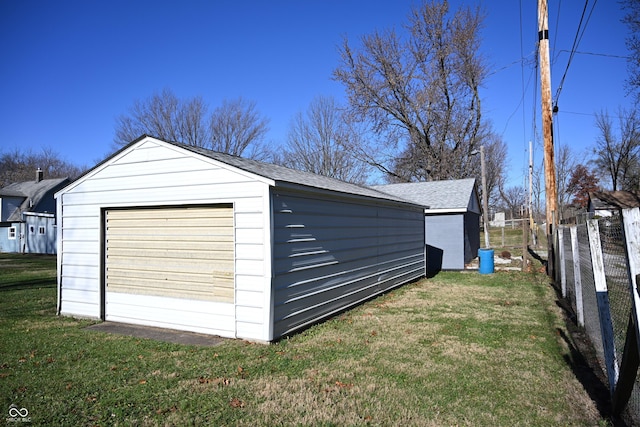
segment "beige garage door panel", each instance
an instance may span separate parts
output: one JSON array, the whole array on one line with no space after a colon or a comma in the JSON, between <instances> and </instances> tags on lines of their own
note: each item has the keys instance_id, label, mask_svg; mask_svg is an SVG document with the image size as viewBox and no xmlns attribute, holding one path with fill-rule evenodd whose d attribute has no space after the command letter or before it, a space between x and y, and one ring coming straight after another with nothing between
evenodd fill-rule
<instances>
[{"instance_id":1,"label":"beige garage door panel","mask_svg":"<svg viewBox=\"0 0 640 427\"><path fill-rule=\"evenodd\" d=\"M109 210L106 214L106 279L108 292L116 292L184 298L232 303L234 299L234 254L233 207L229 205L210 207L146 209Z\"/></svg>"}]
</instances>

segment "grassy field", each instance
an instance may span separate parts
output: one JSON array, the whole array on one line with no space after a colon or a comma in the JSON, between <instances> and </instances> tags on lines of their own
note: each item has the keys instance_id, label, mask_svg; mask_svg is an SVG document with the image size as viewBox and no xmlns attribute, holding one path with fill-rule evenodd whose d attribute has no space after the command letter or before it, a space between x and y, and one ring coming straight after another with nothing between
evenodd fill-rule
<instances>
[{"instance_id":1,"label":"grassy field","mask_svg":"<svg viewBox=\"0 0 640 427\"><path fill-rule=\"evenodd\" d=\"M105 425L228 425L251 426L295 425L347 426L351 425L416 426L466 425L481 426L562 426L607 425L582 384L574 374L576 362L555 296L544 275L506 272L480 276L477 272L442 273L431 279L412 283L270 346L229 339L215 347L194 347L112 335L85 329L93 322L55 316L55 258L49 257L10 256L0 253L0 410L6 418L10 405L28 409L32 425L80 426Z\"/></svg>"}]
</instances>

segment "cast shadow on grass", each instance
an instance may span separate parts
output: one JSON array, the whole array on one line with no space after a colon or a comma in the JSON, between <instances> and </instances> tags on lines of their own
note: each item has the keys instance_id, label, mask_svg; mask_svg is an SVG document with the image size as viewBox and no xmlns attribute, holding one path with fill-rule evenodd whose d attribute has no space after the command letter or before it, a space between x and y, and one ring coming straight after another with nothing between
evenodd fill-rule
<instances>
[{"instance_id":1,"label":"cast shadow on grass","mask_svg":"<svg viewBox=\"0 0 640 427\"><path fill-rule=\"evenodd\" d=\"M53 281L49 278L41 278L37 279L24 280L5 284L0 284L0 292L7 291L14 291L34 289L49 288L55 288L56 286L55 280Z\"/></svg>"},{"instance_id":2,"label":"cast shadow on grass","mask_svg":"<svg viewBox=\"0 0 640 427\"><path fill-rule=\"evenodd\" d=\"M531 249L532 248L528 246L527 249L528 252L531 257L541 263L545 268L546 270L547 266L547 260L543 258L535 251Z\"/></svg>"},{"instance_id":3,"label":"cast shadow on grass","mask_svg":"<svg viewBox=\"0 0 640 427\"><path fill-rule=\"evenodd\" d=\"M567 310L567 307L557 301L558 306L562 308L565 313L565 322L569 336L560 328L556 329L557 333L565 343L569 350L569 354L564 356L565 361L584 388L595 404L600 416L608 421L610 426L617 427L628 427L629 425L622 419L612 414L611 398L604 374L601 370L598 363L596 352L591 342L585 333L579 329L575 321L575 317L570 314L572 310Z\"/></svg>"}]
</instances>

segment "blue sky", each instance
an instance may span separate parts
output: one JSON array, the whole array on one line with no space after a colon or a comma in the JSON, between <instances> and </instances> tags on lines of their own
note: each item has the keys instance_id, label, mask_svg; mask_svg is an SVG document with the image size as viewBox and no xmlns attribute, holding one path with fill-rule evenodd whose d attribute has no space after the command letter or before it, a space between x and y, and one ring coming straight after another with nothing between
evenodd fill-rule
<instances>
[{"instance_id":1,"label":"blue sky","mask_svg":"<svg viewBox=\"0 0 640 427\"><path fill-rule=\"evenodd\" d=\"M17 148L36 152L45 147L53 148L63 159L78 165L92 166L110 152L116 117L127 112L133 102L169 87L178 97L202 96L212 110L226 99L241 97L255 102L260 113L270 119L269 142L275 146L284 142L292 116L307 107L317 95L333 96L339 101L345 100L343 87L330 77L338 62L337 46L345 35L353 42L377 29L400 29L415 1L397 0L197 1L131 0L75 1L0 0L0 153ZM461 4L480 5L486 14L482 45L491 73L482 89L484 112L509 147L509 185L524 185L528 159L528 140L534 141L534 157L537 164L542 160L539 119L540 99L536 61L537 23L536 0L451 1L452 10ZM597 135L593 113L607 108L614 115L618 107L632 104L625 95L626 61L618 57L628 55L624 42L628 28L620 22L623 14L617 1L600 0L595 7L567 74L558 101L560 111L555 117L555 144L569 144L581 161ZM567 64L585 2L549 0L549 25L552 54L552 92L554 97Z\"/></svg>"}]
</instances>

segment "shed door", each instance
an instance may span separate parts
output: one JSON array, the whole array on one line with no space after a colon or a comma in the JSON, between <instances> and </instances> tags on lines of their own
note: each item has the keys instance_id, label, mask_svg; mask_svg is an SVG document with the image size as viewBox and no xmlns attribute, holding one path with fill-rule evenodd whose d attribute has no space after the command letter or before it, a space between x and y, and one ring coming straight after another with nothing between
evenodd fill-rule
<instances>
[{"instance_id":1,"label":"shed door","mask_svg":"<svg viewBox=\"0 0 640 427\"><path fill-rule=\"evenodd\" d=\"M231 204L211 207L190 207L123 209L115 209L106 211L106 282L107 304L113 294L130 294L229 303L234 303L234 243L233 208ZM112 310L106 306L107 319ZM147 298L150 302L158 298ZM111 298L115 301L123 298Z\"/></svg>"}]
</instances>

